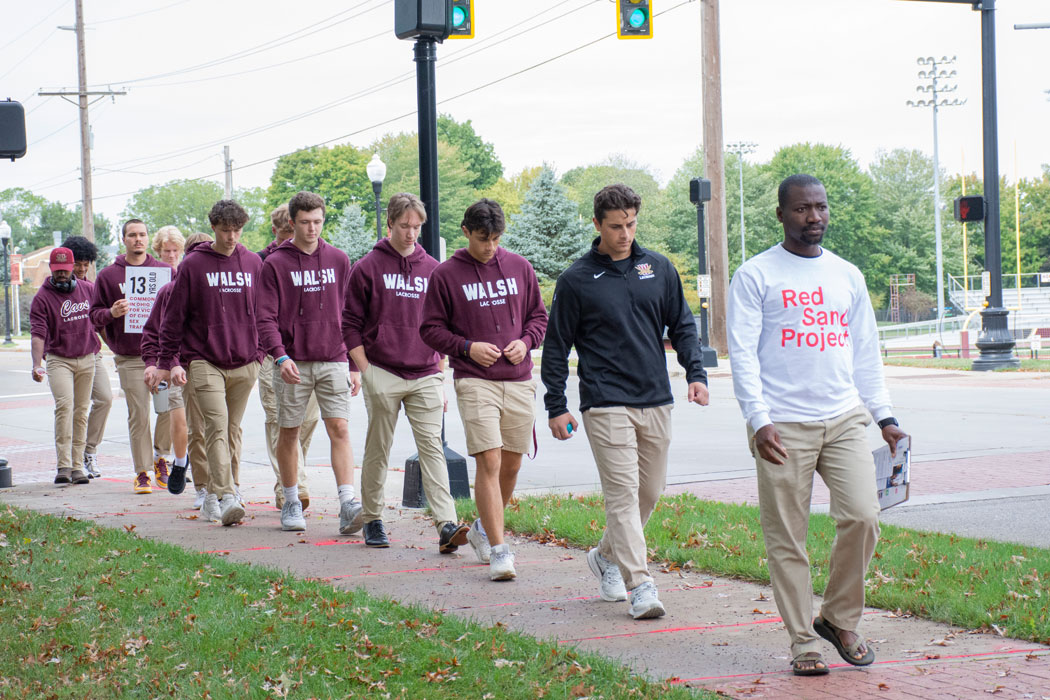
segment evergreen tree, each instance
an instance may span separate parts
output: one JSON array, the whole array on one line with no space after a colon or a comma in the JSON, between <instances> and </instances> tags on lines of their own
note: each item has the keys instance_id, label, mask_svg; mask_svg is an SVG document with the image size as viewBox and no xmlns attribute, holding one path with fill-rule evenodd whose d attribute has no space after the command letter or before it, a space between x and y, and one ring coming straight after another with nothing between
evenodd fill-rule
<instances>
[{"instance_id":1,"label":"evergreen tree","mask_svg":"<svg viewBox=\"0 0 1050 700\"><path fill-rule=\"evenodd\" d=\"M512 216L505 239L505 247L529 259L541 280L553 280L587 249L592 228L590 222L580 217L576 204L569 199L564 188L556 182L554 171L545 166L532 183L526 196L520 214Z\"/></svg>"},{"instance_id":2,"label":"evergreen tree","mask_svg":"<svg viewBox=\"0 0 1050 700\"><path fill-rule=\"evenodd\" d=\"M372 230L367 224L366 216L358 204L349 204L344 209L337 221L331 236L331 244L347 253L351 261L355 262L368 253L374 246L375 240Z\"/></svg>"}]
</instances>

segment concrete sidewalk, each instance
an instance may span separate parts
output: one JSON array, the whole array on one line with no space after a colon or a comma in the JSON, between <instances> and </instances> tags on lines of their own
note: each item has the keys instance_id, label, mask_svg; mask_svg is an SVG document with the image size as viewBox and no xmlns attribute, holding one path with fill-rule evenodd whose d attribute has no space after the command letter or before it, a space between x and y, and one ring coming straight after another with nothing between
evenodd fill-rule
<instances>
[{"instance_id":1,"label":"concrete sidewalk","mask_svg":"<svg viewBox=\"0 0 1050 700\"><path fill-rule=\"evenodd\" d=\"M244 488L250 503L244 525L228 528L198 520L189 492L176 497L157 489L152 495L135 496L127 479L107 475L103 465L103 478L85 486L56 486L37 480L0 493L2 502L56 515L90 519L110 527L133 528L136 534L234 560L280 568L295 576L325 579L337 587L358 588L407 603L420 604L491 625L499 623L531 635L612 657L647 675L719 691L735 697L798 698L896 698L983 697L983 691L1005 698L1041 697L1050 687L1050 647L964 630L873 608L865 613L864 632L879 657L875 666L861 670L838 663L830 646L825 652L836 671L821 679L790 676L786 634L774 607L770 587L685 572L653 570L669 615L658 620L632 621L625 603L606 603L597 598L597 583L589 571L582 551L515 538L518 580L493 584L468 547L452 555L438 555L435 532L421 511L400 509L393 498L384 516L393 541L390 550L369 550L358 537L338 536L338 504L332 480L319 468L313 467L314 490L305 533L282 533L267 474L257 467L250 472L253 486ZM8 437L0 452L18 455L18 446Z\"/></svg>"}]
</instances>

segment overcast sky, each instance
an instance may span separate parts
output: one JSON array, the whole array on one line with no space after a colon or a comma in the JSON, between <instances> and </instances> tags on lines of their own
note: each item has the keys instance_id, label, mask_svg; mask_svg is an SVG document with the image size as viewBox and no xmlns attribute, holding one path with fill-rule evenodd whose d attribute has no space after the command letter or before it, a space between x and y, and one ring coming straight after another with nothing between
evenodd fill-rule
<instances>
[{"instance_id":1,"label":"overcast sky","mask_svg":"<svg viewBox=\"0 0 1050 700\"><path fill-rule=\"evenodd\" d=\"M92 106L95 209L115 220L133 191L176 178L208 178L222 183L222 145L232 147L235 187L268 185L275 157L308 145L349 142L362 147L387 132L416 131L413 43L394 38L392 0L85 0L88 82L96 89L127 89L128 94ZM508 175L545 161L561 172L618 154L649 167L663 183L701 142L700 3L695 0L654 0L654 39L622 42L615 38L615 12L612 0L476 0L476 38L438 45L438 110L472 122L482 138L493 143ZM917 94L917 56L958 56L957 96L967 104L940 111L941 165L950 172L981 170L980 15L965 4L895 0L721 0L724 140L757 142L754 160L768 160L779 147L802 141L842 144L866 167L879 149L916 148L932 154L932 110L906 106ZM76 88L75 34L55 28L75 21L73 0L0 0L0 95L26 104L29 153L18 162L0 162L0 189L17 186L72 204L80 200L77 108L60 98L35 96L39 89ZM1014 23L1050 22L1050 1L998 0L997 21L1001 171L1013 180L1015 141L1020 176L1035 176L1050 158L1050 29L1016 31Z\"/></svg>"}]
</instances>

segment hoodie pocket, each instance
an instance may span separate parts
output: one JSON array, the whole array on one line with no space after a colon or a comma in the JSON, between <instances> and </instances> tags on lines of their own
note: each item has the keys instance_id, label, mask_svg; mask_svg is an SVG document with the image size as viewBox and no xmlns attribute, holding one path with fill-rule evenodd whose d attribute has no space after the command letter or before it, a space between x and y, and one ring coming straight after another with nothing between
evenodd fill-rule
<instances>
[{"instance_id":1,"label":"hoodie pocket","mask_svg":"<svg viewBox=\"0 0 1050 700\"><path fill-rule=\"evenodd\" d=\"M211 358L214 364L223 367L233 367L243 365L255 358L255 348L247 349L253 343L245 337L250 331L233 325L220 323L208 326L206 342L207 346L203 350L202 354L206 359ZM254 345L258 345L257 338Z\"/></svg>"}]
</instances>

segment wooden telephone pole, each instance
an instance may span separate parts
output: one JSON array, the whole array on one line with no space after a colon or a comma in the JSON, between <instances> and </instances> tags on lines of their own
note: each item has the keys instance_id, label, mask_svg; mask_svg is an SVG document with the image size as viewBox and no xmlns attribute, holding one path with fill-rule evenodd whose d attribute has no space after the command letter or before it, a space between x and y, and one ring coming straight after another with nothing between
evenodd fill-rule
<instances>
[{"instance_id":1,"label":"wooden telephone pole","mask_svg":"<svg viewBox=\"0 0 1050 700\"><path fill-rule=\"evenodd\" d=\"M728 265L727 222L721 88L719 9L719 0L701 0L703 131L703 145L705 178L711 181L711 198L708 204L707 246L711 286L710 309L710 344L719 355L728 353L727 331Z\"/></svg>"},{"instance_id":2,"label":"wooden telephone pole","mask_svg":"<svg viewBox=\"0 0 1050 700\"><path fill-rule=\"evenodd\" d=\"M83 12L83 0L75 0L76 23L74 27L58 27L67 30L72 29L76 32L78 63L78 91L63 90L51 92L37 92L41 96L58 96L71 102L70 97L76 95L79 112L81 151L82 209L82 235L94 243L95 238L93 224L93 202L90 159L91 139L88 111L89 105L106 96L125 95L126 91L87 91L85 36ZM89 102L91 96L97 98Z\"/></svg>"}]
</instances>

